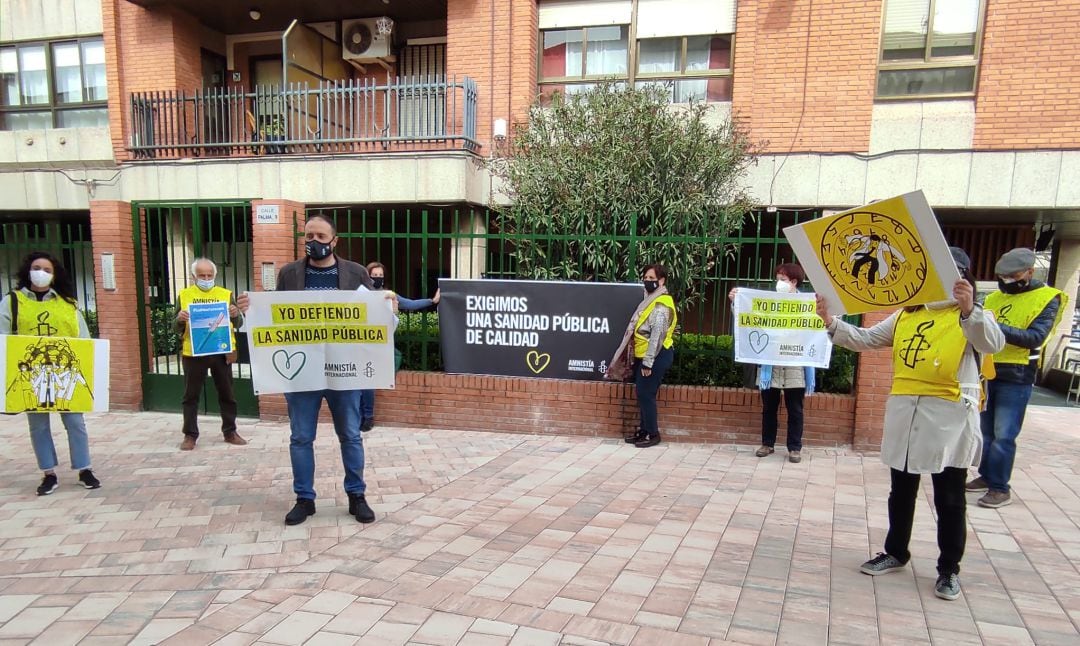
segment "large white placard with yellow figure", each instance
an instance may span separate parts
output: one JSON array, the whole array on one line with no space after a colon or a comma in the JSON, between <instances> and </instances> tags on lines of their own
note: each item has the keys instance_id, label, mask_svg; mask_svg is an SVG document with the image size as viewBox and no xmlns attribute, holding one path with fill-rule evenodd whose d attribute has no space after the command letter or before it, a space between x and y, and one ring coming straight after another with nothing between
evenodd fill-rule
<instances>
[{"instance_id":1,"label":"large white placard with yellow figure","mask_svg":"<svg viewBox=\"0 0 1080 646\"><path fill-rule=\"evenodd\" d=\"M950 299L953 285L960 277L939 225L922 192L917 191L846 211L838 214L785 228L784 233L817 292L825 298L832 314L854 314L928 303Z\"/></svg>"},{"instance_id":2,"label":"large white placard with yellow figure","mask_svg":"<svg viewBox=\"0 0 1080 646\"><path fill-rule=\"evenodd\" d=\"M44 336L2 335L0 345L0 364L3 368L3 383L5 387L4 412L10 413L29 412L103 412L109 410L109 342L105 340Z\"/></svg>"},{"instance_id":3,"label":"large white placard with yellow figure","mask_svg":"<svg viewBox=\"0 0 1080 646\"><path fill-rule=\"evenodd\" d=\"M250 303L246 316L254 393L259 394L325 390L388 389L394 387L393 315L384 294L375 292L339 291L287 291L249 293Z\"/></svg>"}]
</instances>

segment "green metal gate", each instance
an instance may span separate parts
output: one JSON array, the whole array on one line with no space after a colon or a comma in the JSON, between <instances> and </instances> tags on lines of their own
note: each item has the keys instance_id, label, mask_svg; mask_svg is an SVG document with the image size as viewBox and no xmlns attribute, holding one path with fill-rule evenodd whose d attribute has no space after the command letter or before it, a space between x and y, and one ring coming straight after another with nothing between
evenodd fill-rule
<instances>
[{"instance_id":1,"label":"green metal gate","mask_svg":"<svg viewBox=\"0 0 1080 646\"><path fill-rule=\"evenodd\" d=\"M137 203L132 204L136 275L147 280L137 280L137 297L142 305L138 310L144 409L180 412L183 389L182 340L175 330L177 294L190 283L190 266L194 259L205 255L218 265L217 283L237 294L251 289L253 260L251 210L249 201L229 202ZM258 416L258 401L253 391L245 336L237 334L239 361L232 366L239 414L243 416ZM218 413L217 395L212 379L207 378L202 400L203 413Z\"/></svg>"}]
</instances>

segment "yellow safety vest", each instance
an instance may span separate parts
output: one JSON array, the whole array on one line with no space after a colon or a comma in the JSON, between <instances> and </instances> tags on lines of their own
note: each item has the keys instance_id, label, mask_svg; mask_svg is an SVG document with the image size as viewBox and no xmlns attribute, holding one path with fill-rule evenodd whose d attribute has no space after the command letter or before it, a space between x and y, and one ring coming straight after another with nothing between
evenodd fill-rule
<instances>
[{"instance_id":1,"label":"yellow safety vest","mask_svg":"<svg viewBox=\"0 0 1080 646\"><path fill-rule=\"evenodd\" d=\"M79 337L80 333L77 307L58 295L46 300L39 301L35 298L26 295L20 290L15 290L14 294L18 301L18 310L15 332L20 335L40 336Z\"/></svg>"},{"instance_id":2,"label":"yellow safety vest","mask_svg":"<svg viewBox=\"0 0 1080 646\"><path fill-rule=\"evenodd\" d=\"M959 402L961 393L958 377L960 363L968 343L959 324L960 308L955 306L942 309L929 309L924 307L914 312L902 311L897 320L894 332L893 351L893 365L894 375L891 394L896 395L932 396Z\"/></svg>"},{"instance_id":3,"label":"yellow safety vest","mask_svg":"<svg viewBox=\"0 0 1080 646\"><path fill-rule=\"evenodd\" d=\"M993 312L998 323L1021 329L1027 329L1038 316L1055 297L1061 296L1061 303L1050 334L1038 349L1029 349L1007 343L1003 350L993 355L994 363L1027 365L1031 361L1041 359L1041 351L1049 341L1067 308L1068 298L1062 291L1045 285L1036 289L1018 294L1006 294L997 290L985 298L984 309Z\"/></svg>"},{"instance_id":4,"label":"yellow safety vest","mask_svg":"<svg viewBox=\"0 0 1080 646\"><path fill-rule=\"evenodd\" d=\"M178 298L180 310L187 310L191 304L200 303L213 303L220 302L231 303L231 291L227 289L217 286L208 291L201 290L196 284L180 291ZM182 352L183 356L193 356L191 345L190 335L186 331L183 337L183 343ZM233 349L236 348L235 331L231 330L231 320L229 321Z\"/></svg>"},{"instance_id":5,"label":"yellow safety vest","mask_svg":"<svg viewBox=\"0 0 1080 646\"><path fill-rule=\"evenodd\" d=\"M673 344L673 333L676 326L677 316L673 299L669 294L663 294L654 300L642 313L635 324L634 341L634 357L643 358L648 348L649 337L640 333L640 329L656 306L661 305L668 307L672 313L672 318L663 341L663 348L671 348Z\"/></svg>"}]
</instances>

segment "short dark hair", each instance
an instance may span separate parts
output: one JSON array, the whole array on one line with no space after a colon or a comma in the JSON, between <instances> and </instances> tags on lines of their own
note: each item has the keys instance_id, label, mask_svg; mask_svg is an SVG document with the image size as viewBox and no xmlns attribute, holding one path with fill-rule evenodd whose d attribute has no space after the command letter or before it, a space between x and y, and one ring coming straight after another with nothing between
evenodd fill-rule
<instances>
[{"instance_id":1,"label":"short dark hair","mask_svg":"<svg viewBox=\"0 0 1080 646\"><path fill-rule=\"evenodd\" d=\"M321 213L309 214L304 225L314 220L321 220L329 224L332 230L332 234L336 236L337 232L336 224L331 217Z\"/></svg>"},{"instance_id":2,"label":"short dark hair","mask_svg":"<svg viewBox=\"0 0 1080 646\"><path fill-rule=\"evenodd\" d=\"M795 263L781 263L776 268L774 274L782 274L790 280L794 280L797 288L804 282L806 277L805 272L801 266Z\"/></svg>"},{"instance_id":3,"label":"short dark hair","mask_svg":"<svg viewBox=\"0 0 1080 646\"><path fill-rule=\"evenodd\" d=\"M647 265L642 272L642 276L651 269L656 275L658 280L662 278L666 280L669 276L669 269L661 264L658 263Z\"/></svg>"}]
</instances>

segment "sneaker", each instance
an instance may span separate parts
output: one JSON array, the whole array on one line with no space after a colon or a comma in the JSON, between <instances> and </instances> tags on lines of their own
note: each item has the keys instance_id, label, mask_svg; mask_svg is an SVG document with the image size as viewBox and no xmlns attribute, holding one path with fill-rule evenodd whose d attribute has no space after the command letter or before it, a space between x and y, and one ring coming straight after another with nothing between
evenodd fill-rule
<instances>
[{"instance_id":1,"label":"sneaker","mask_svg":"<svg viewBox=\"0 0 1080 646\"><path fill-rule=\"evenodd\" d=\"M756 450L755 455L760 458L761 457L765 457L769 455L774 453L774 448L769 446L762 445L759 449Z\"/></svg>"},{"instance_id":2,"label":"sneaker","mask_svg":"<svg viewBox=\"0 0 1080 646\"><path fill-rule=\"evenodd\" d=\"M37 489L37 495L40 496L51 495L58 487L58 479L56 475L52 473L44 475L42 482Z\"/></svg>"},{"instance_id":3,"label":"sneaker","mask_svg":"<svg viewBox=\"0 0 1080 646\"><path fill-rule=\"evenodd\" d=\"M87 489L95 489L100 488L101 484L99 480L95 477L90 469L84 469L79 472L78 479L81 485Z\"/></svg>"},{"instance_id":4,"label":"sneaker","mask_svg":"<svg viewBox=\"0 0 1080 646\"><path fill-rule=\"evenodd\" d=\"M630 444L635 444L640 441L646 440L648 438L648 434L644 430L638 429L634 434L624 437L624 442Z\"/></svg>"},{"instance_id":5,"label":"sneaker","mask_svg":"<svg viewBox=\"0 0 1080 646\"><path fill-rule=\"evenodd\" d=\"M651 447L657 445L661 443L661 439L659 434L654 435L648 435L643 439L635 441L634 445L639 448L644 448Z\"/></svg>"},{"instance_id":6,"label":"sneaker","mask_svg":"<svg viewBox=\"0 0 1080 646\"><path fill-rule=\"evenodd\" d=\"M186 434L180 446L180 451L189 451L193 450L196 446L197 438L193 436Z\"/></svg>"},{"instance_id":7,"label":"sneaker","mask_svg":"<svg viewBox=\"0 0 1080 646\"><path fill-rule=\"evenodd\" d=\"M375 518L375 514L366 501L365 495L361 494L349 494L349 514L354 516L358 521L365 524L374 522Z\"/></svg>"},{"instance_id":8,"label":"sneaker","mask_svg":"<svg viewBox=\"0 0 1080 646\"><path fill-rule=\"evenodd\" d=\"M878 553L875 557L863 563L860 567L860 571L871 576L875 576L897 571L904 568L905 564L894 557L885 553Z\"/></svg>"},{"instance_id":9,"label":"sneaker","mask_svg":"<svg viewBox=\"0 0 1080 646\"><path fill-rule=\"evenodd\" d=\"M362 423L360 429L363 432L371 431L374 427L374 418L366 418Z\"/></svg>"},{"instance_id":10,"label":"sneaker","mask_svg":"<svg viewBox=\"0 0 1080 646\"><path fill-rule=\"evenodd\" d=\"M945 574L938 577L935 586L935 595L940 598L947 600L956 600L960 595L961 590L958 574Z\"/></svg>"},{"instance_id":11,"label":"sneaker","mask_svg":"<svg viewBox=\"0 0 1080 646\"><path fill-rule=\"evenodd\" d=\"M301 524L310 516L315 515L316 511L314 500L301 498L297 498L296 503L292 509L285 517L285 524L290 526Z\"/></svg>"},{"instance_id":12,"label":"sneaker","mask_svg":"<svg viewBox=\"0 0 1080 646\"><path fill-rule=\"evenodd\" d=\"M989 491L977 501L978 506L989 508L999 508L1011 504L1011 495L1009 492Z\"/></svg>"},{"instance_id":13,"label":"sneaker","mask_svg":"<svg viewBox=\"0 0 1080 646\"><path fill-rule=\"evenodd\" d=\"M235 432L224 435L224 442L232 445L243 446L249 443L237 433Z\"/></svg>"},{"instance_id":14,"label":"sneaker","mask_svg":"<svg viewBox=\"0 0 1080 646\"><path fill-rule=\"evenodd\" d=\"M789 451L788 456L789 462L794 463L801 463L801 451L797 450L793 451Z\"/></svg>"},{"instance_id":15,"label":"sneaker","mask_svg":"<svg viewBox=\"0 0 1080 646\"><path fill-rule=\"evenodd\" d=\"M988 483L980 476L973 480L972 480L965 485L965 490L968 492L981 492L988 491Z\"/></svg>"}]
</instances>

